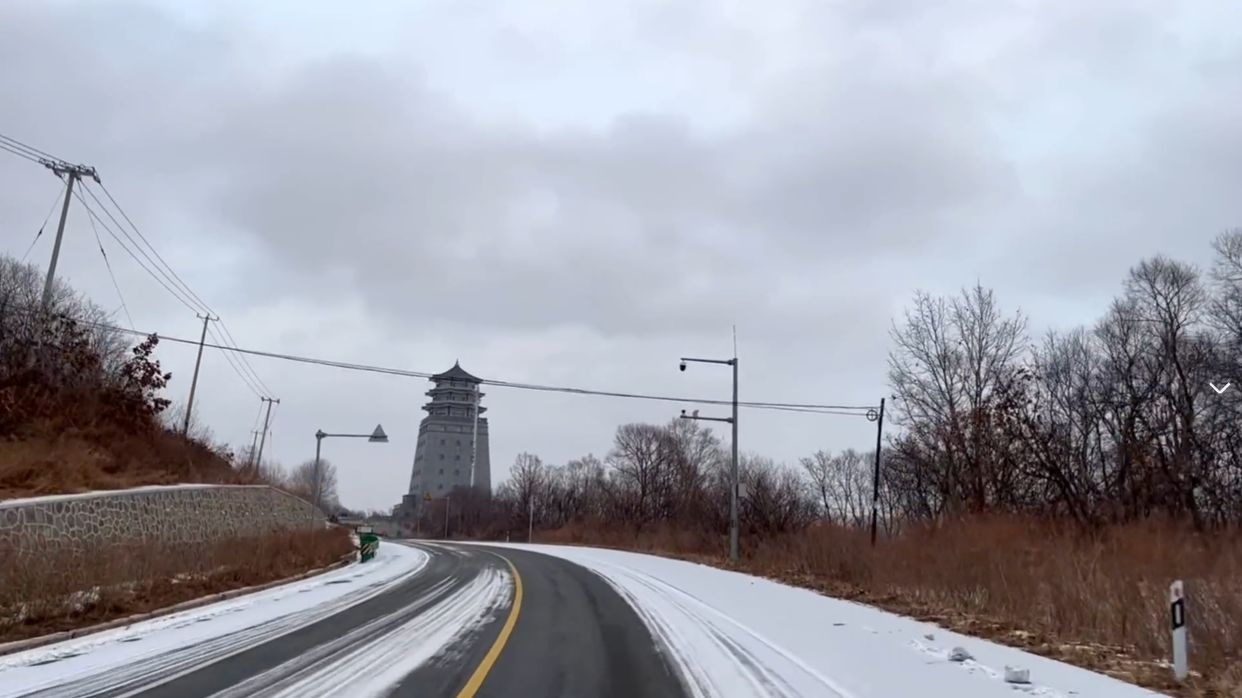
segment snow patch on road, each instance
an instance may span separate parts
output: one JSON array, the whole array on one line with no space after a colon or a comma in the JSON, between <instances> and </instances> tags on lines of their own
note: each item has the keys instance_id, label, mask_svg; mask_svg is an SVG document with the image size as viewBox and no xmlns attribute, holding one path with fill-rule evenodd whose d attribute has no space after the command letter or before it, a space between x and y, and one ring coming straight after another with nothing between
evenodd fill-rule
<instances>
[{"instance_id":1,"label":"snow patch on road","mask_svg":"<svg viewBox=\"0 0 1242 698\"><path fill-rule=\"evenodd\" d=\"M509 606L513 585L510 574L505 570L488 567L459 589L448 580L427 595L426 603L421 601L354 629L338 639L320 646L295 659L270 669L219 694L214 698L328 698L347 695L353 698L369 698L389 695L397 684L425 663L461 644ZM434 603L415 617L409 618L413 611Z\"/></svg>"},{"instance_id":2,"label":"snow patch on road","mask_svg":"<svg viewBox=\"0 0 1242 698\"><path fill-rule=\"evenodd\" d=\"M682 675L692 696L732 698L815 696L830 698L868 698L953 696L957 698L1011 697L1022 694L1044 698L1132 698L1161 695L1087 670L876 609L748 575L682 561L622 551L567 546L495 544L549 554L582 565L603 577L634 607ZM1013 684L1005 681L1006 668L1029 670L1030 684ZM958 662L950 660L954 648L963 648L970 657Z\"/></svg>"},{"instance_id":3,"label":"snow patch on road","mask_svg":"<svg viewBox=\"0 0 1242 698\"><path fill-rule=\"evenodd\" d=\"M320 575L224 601L69 640L0 657L0 698L19 696L75 682L86 682L99 691L132 680L134 672L145 671L163 655L194 646L195 651L177 653L176 664L189 666L241 650L280 635L361 602L386 590L391 584L421 570L430 559L425 551L394 543L381 544L376 558L366 563L357 563Z\"/></svg>"}]
</instances>

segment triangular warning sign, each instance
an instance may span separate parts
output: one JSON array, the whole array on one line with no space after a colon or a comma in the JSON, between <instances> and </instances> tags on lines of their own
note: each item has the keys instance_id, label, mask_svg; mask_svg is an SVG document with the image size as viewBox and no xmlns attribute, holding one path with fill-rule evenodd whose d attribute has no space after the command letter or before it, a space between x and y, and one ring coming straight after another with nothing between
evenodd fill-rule
<instances>
[{"instance_id":1,"label":"triangular warning sign","mask_svg":"<svg viewBox=\"0 0 1242 698\"><path fill-rule=\"evenodd\" d=\"M387 442L388 438L381 425L377 425L369 440L373 442Z\"/></svg>"}]
</instances>

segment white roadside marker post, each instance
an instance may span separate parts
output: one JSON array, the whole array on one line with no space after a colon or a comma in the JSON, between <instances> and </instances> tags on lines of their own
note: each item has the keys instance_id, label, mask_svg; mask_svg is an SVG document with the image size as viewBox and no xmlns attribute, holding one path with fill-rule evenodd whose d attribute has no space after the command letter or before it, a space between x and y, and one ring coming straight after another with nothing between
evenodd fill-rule
<instances>
[{"instance_id":1,"label":"white roadside marker post","mask_svg":"<svg viewBox=\"0 0 1242 698\"><path fill-rule=\"evenodd\" d=\"M1173 582L1170 588L1170 608L1172 632L1173 654L1173 667L1175 676L1178 681L1184 681L1188 675L1187 640L1187 634L1185 614L1185 600L1184 585L1182 579Z\"/></svg>"}]
</instances>

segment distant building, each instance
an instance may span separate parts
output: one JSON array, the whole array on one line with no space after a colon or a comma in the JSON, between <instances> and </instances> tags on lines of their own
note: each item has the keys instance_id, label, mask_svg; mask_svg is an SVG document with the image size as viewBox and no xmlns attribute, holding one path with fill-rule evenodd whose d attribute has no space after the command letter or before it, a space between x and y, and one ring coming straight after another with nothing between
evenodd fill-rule
<instances>
[{"instance_id":1,"label":"distant building","mask_svg":"<svg viewBox=\"0 0 1242 698\"><path fill-rule=\"evenodd\" d=\"M472 487L488 492L491 488L488 419L481 416L488 409L481 406L480 378L473 376L456 363L449 370L431 377L434 387L425 394L432 399L421 408L428 413L421 421L408 491L395 513L403 519L419 515L428 496L432 499L442 499L456 487ZM477 410L477 451L474 450L473 438L476 431L476 408ZM475 464L471 470L472 457Z\"/></svg>"}]
</instances>

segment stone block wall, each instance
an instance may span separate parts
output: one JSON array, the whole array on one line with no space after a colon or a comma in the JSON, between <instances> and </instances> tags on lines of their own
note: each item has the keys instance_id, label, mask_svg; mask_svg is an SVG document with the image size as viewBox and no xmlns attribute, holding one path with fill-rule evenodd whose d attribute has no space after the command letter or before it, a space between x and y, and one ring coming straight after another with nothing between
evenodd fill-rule
<instances>
[{"instance_id":1,"label":"stone block wall","mask_svg":"<svg viewBox=\"0 0 1242 698\"><path fill-rule=\"evenodd\" d=\"M270 486L174 485L16 500L0 500L0 549L31 551L55 547L90 549L114 544L147 542L172 544L208 542L219 539L257 535L324 524L325 516L308 502Z\"/></svg>"}]
</instances>

